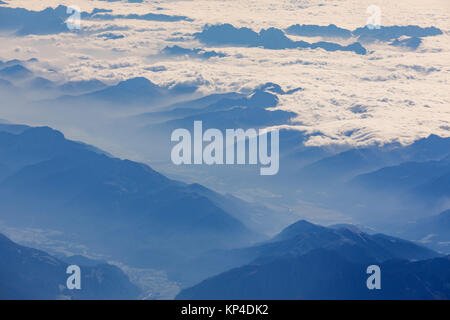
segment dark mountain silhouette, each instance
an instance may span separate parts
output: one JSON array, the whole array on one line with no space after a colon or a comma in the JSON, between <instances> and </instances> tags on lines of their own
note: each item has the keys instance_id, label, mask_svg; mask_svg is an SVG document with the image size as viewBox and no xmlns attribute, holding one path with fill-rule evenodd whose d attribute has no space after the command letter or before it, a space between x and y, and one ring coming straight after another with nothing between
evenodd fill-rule
<instances>
[{"instance_id":1,"label":"dark mountain silhouette","mask_svg":"<svg viewBox=\"0 0 450 320\"><path fill-rule=\"evenodd\" d=\"M25 79L32 76L32 72L25 67L19 64L11 66L7 67L6 67L0 70L0 77L11 80L24 79Z\"/></svg>"},{"instance_id":2,"label":"dark mountain silhouette","mask_svg":"<svg viewBox=\"0 0 450 320\"><path fill-rule=\"evenodd\" d=\"M413 188L410 192L413 196L419 196L424 197L428 202L435 203L440 200L447 200L450 196L450 171L448 169L446 173L438 177L433 178L433 179L418 186ZM447 168L449 169L448 164L448 158L447 161Z\"/></svg>"},{"instance_id":3,"label":"dark mountain silhouette","mask_svg":"<svg viewBox=\"0 0 450 320\"><path fill-rule=\"evenodd\" d=\"M244 244L259 237L207 197L195 191L195 187L171 180L143 164L111 157L90 146L66 140L62 134L49 128L30 128L19 134L0 132L0 151L2 158L0 191L2 220L7 223L20 226L35 226L63 230L91 248L135 264L160 267L204 251L216 248L227 248Z\"/></svg>"},{"instance_id":4,"label":"dark mountain silhouette","mask_svg":"<svg viewBox=\"0 0 450 320\"><path fill-rule=\"evenodd\" d=\"M212 251L205 254L186 264L184 268L189 271L190 280L200 281L202 277L214 275L232 268L247 265L262 265L288 257L296 257L306 255L316 250L325 250L339 256L349 262L357 264L364 263L379 263L392 259L426 259L438 256L436 252L408 241L382 234L367 234L354 227L330 228L320 226L301 220L289 226L270 240L250 247L230 250Z\"/></svg>"},{"instance_id":5,"label":"dark mountain silhouette","mask_svg":"<svg viewBox=\"0 0 450 320\"><path fill-rule=\"evenodd\" d=\"M335 182L345 182L360 174L367 173L389 166L396 165L410 161L417 161L440 160L446 157L450 151L450 139L440 137L433 134L428 137L417 140L412 144L407 146L403 146L395 144L390 144L382 146L372 146L361 148L354 148L320 160L301 169L300 174L305 181L310 181L319 184L326 181L326 183Z\"/></svg>"},{"instance_id":6,"label":"dark mountain silhouette","mask_svg":"<svg viewBox=\"0 0 450 320\"><path fill-rule=\"evenodd\" d=\"M196 299L245 299L277 299L297 300L308 299L332 300L336 299L367 300L386 300L449 299L450 293L448 286L450 279L450 257L436 258L419 261L393 260L380 264L381 274L381 290L367 290L366 281L369 276L366 272L367 264L352 263L331 251L318 249L302 256L286 257L260 264L250 264L230 271L209 279L191 288L183 290L176 298L185 300Z\"/></svg>"},{"instance_id":7,"label":"dark mountain silhouette","mask_svg":"<svg viewBox=\"0 0 450 320\"><path fill-rule=\"evenodd\" d=\"M96 100L121 103L142 103L149 102L160 99L166 92L165 90L147 79L142 77L134 78L119 82L117 85L100 90L83 96L85 98Z\"/></svg>"},{"instance_id":8,"label":"dark mountain silhouette","mask_svg":"<svg viewBox=\"0 0 450 320\"><path fill-rule=\"evenodd\" d=\"M233 128L240 128L244 129L253 128L263 128L268 126L285 124L295 117L295 113L282 110L272 109L278 105L278 96L273 91L283 90L283 94L291 94L294 89L286 91L273 85L267 85L248 94L231 93L207 96L199 99L180 102L164 108L164 111L149 112L130 117L126 120L136 128L135 136L140 137L144 136L161 141L169 142L157 144L148 152L150 157L153 161L170 161L171 148L175 145L169 141L173 130L180 128L192 129L195 121L202 121L204 130L211 128L222 130ZM217 177L217 171L210 174ZM215 168L211 167L211 171L219 168Z\"/></svg>"},{"instance_id":9,"label":"dark mountain silhouette","mask_svg":"<svg viewBox=\"0 0 450 320\"><path fill-rule=\"evenodd\" d=\"M55 85L56 84L52 81L42 77L36 77L30 80L25 83L26 88L37 90L50 90L54 89Z\"/></svg>"},{"instance_id":10,"label":"dark mountain silhouette","mask_svg":"<svg viewBox=\"0 0 450 320\"><path fill-rule=\"evenodd\" d=\"M135 116L134 119L138 120L142 120L143 123L155 123L167 121L177 119L181 119L190 116L203 113L207 110L216 111L227 110L233 107L239 106L243 106L247 104L247 98L222 98L218 100L210 100L215 101L210 104L211 105L203 106L201 102L200 102L192 107L183 107L184 105L188 106L195 103L190 101L185 104L181 103L177 103L175 108L169 107L167 111L153 112L146 113Z\"/></svg>"},{"instance_id":11,"label":"dark mountain silhouette","mask_svg":"<svg viewBox=\"0 0 450 320\"><path fill-rule=\"evenodd\" d=\"M303 199L329 206L347 213L356 218L360 222L370 225L382 223L388 219L392 225L396 224L400 226L408 221L427 216L433 213L446 208L445 200L448 195L449 178L448 161L450 146L450 139L431 135L429 137L417 140L412 145L404 146L394 143L381 146L372 146L351 149L336 154L331 150L320 148L305 154L301 147L298 152L285 154L283 159L290 169L285 176L281 176L283 167L280 171L280 177L287 187L283 191L288 195L293 187L301 188ZM309 155L320 159L311 163L302 159ZM296 181L291 178L294 170L298 173ZM296 167L296 163L301 161L305 164Z\"/></svg>"},{"instance_id":12,"label":"dark mountain silhouette","mask_svg":"<svg viewBox=\"0 0 450 320\"><path fill-rule=\"evenodd\" d=\"M385 191L396 190L407 190L434 180L450 172L450 156L442 160L436 161L414 162L405 162L399 165L390 167L385 167L376 171L358 176L353 179L351 183L370 190L370 191L381 190Z\"/></svg>"},{"instance_id":13,"label":"dark mountain silhouette","mask_svg":"<svg viewBox=\"0 0 450 320\"><path fill-rule=\"evenodd\" d=\"M38 61L33 58L25 61L23 60L15 59L9 60L4 62L0 60L0 90L4 90L4 94L13 96L16 94L22 94L20 89L20 85L24 83L30 85L33 80L33 73L28 67L31 63ZM40 85L39 81L39 77L35 78L36 85Z\"/></svg>"},{"instance_id":14,"label":"dark mountain silhouette","mask_svg":"<svg viewBox=\"0 0 450 320\"><path fill-rule=\"evenodd\" d=\"M55 8L49 7L41 11L36 11L20 8L0 7L0 30L11 31L20 36L31 35L41 35L56 34L70 31L66 24L66 20L71 16L67 12L67 6L60 5ZM117 15L110 14L110 10L94 8L91 12L80 12L81 18L87 20L103 20L126 19L153 21L165 21L169 22L178 21L193 21L185 16L174 16L162 14L149 13L140 15L139 14Z\"/></svg>"},{"instance_id":15,"label":"dark mountain silhouette","mask_svg":"<svg viewBox=\"0 0 450 320\"><path fill-rule=\"evenodd\" d=\"M0 132L14 133L15 134L21 133L26 130L29 129L29 126L16 124L12 124L9 122L2 119L0 119Z\"/></svg>"},{"instance_id":16,"label":"dark mountain silhouette","mask_svg":"<svg viewBox=\"0 0 450 320\"><path fill-rule=\"evenodd\" d=\"M274 107L278 104L278 97L270 92L265 92L265 90L270 91L278 91L283 92L280 94L289 94L293 92L285 93L279 86L269 85L265 85L258 89L248 96L242 94L234 93L219 95L216 94L198 99L185 102L180 102L168 107L165 111L147 113L138 115L133 118L147 121L157 123L194 116L222 111L228 111L237 107L244 108L257 108L262 109Z\"/></svg>"},{"instance_id":17,"label":"dark mountain silhouette","mask_svg":"<svg viewBox=\"0 0 450 320\"><path fill-rule=\"evenodd\" d=\"M166 137L170 137L170 132L177 128L188 128L192 127L195 121L202 121L204 128L215 128L224 130L227 128L257 128L284 124L294 117L296 113L279 110L267 110L265 109L275 107L278 103L278 97L271 93L257 90L246 98L232 99L222 99L204 108L179 108L169 111L156 114L156 118L165 119L171 119L164 122L146 127L143 129L157 135L162 135ZM151 117L151 113L147 116Z\"/></svg>"},{"instance_id":18,"label":"dark mountain silhouette","mask_svg":"<svg viewBox=\"0 0 450 320\"><path fill-rule=\"evenodd\" d=\"M413 25L409 25L407 26L382 26L378 29L374 28L370 30L367 26L355 29L352 33L353 35L358 37L359 41L366 42L371 42L376 40L381 41L391 41L400 37L405 36L414 38L418 38L431 36L435 36L443 34L441 30L435 27L427 27L423 28L419 26Z\"/></svg>"},{"instance_id":19,"label":"dark mountain silhouette","mask_svg":"<svg viewBox=\"0 0 450 320\"><path fill-rule=\"evenodd\" d=\"M137 299L140 293L140 289L131 283L126 275L118 268L108 264L88 265L80 264L81 274L81 290L68 290L66 284L67 279L70 275L66 274L66 270L69 264L62 261L42 251L18 245L0 233L0 299L12 299L16 300L27 299L97 299Z\"/></svg>"},{"instance_id":20,"label":"dark mountain silhouette","mask_svg":"<svg viewBox=\"0 0 450 320\"><path fill-rule=\"evenodd\" d=\"M214 51L207 51L202 49L194 48L193 49L180 47L181 46L167 46L160 52L164 55L173 56L187 56L191 58L205 59L209 59L213 57L215 57L222 58L226 56L226 54Z\"/></svg>"},{"instance_id":21,"label":"dark mountain silhouette","mask_svg":"<svg viewBox=\"0 0 450 320\"><path fill-rule=\"evenodd\" d=\"M2 176L7 176L28 165L35 164L55 157L59 157L63 156L67 153L72 153L89 149L83 144L66 140L62 134L47 127L35 128L31 128L27 126L8 124L2 124L0 135L0 143L2 146L0 149L1 159L0 163L6 166L7 170L4 169L1 173Z\"/></svg>"},{"instance_id":22,"label":"dark mountain silhouette","mask_svg":"<svg viewBox=\"0 0 450 320\"><path fill-rule=\"evenodd\" d=\"M0 61L0 67L5 68L3 67L8 67L16 65L20 65L25 66L28 64L37 62L38 60L35 58L31 58L27 60L12 59L4 62L2 61Z\"/></svg>"},{"instance_id":23,"label":"dark mountain silhouette","mask_svg":"<svg viewBox=\"0 0 450 320\"><path fill-rule=\"evenodd\" d=\"M97 13L99 14L90 15L88 19L97 20L104 20L127 19L137 20L154 21L163 21L167 22L186 21L193 21L193 20L185 16L171 15L151 13L141 14L143 15L137 14L126 14L128 15L116 14L116 15L108 13Z\"/></svg>"},{"instance_id":24,"label":"dark mountain silhouette","mask_svg":"<svg viewBox=\"0 0 450 320\"><path fill-rule=\"evenodd\" d=\"M250 263L210 278L193 287L183 290L176 299L420 299L434 299L439 298L448 299L450 292L446 286L450 280L450 258L437 258L437 253L404 240L379 234L369 235L352 228L333 229L322 227L301 220L286 229L267 243L247 249L246 253L256 256ZM366 268L373 264L381 265L382 291L369 291L366 286ZM416 262L408 262L412 259L429 259Z\"/></svg>"},{"instance_id":25,"label":"dark mountain silhouette","mask_svg":"<svg viewBox=\"0 0 450 320\"><path fill-rule=\"evenodd\" d=\"M400 39L402 40L397 39L390 43L390 45L399 47L408 48L412 50L416 50L421 44L422 43L422 39L417 37L409 37L411 38Z\"/></svg>"},{"instance_id":26,"label":"dark mountain silhouette","mask_svg":"<svg viewBox=\"0 0 450 320\"><path fill-rule=\"evenodd\" d=\"M389 155L385 155L376 148L369 148L351 149L323 159L308 165L301 169L299 175L301 180L305 183L311 183L315 186L320 186L324 184L330 185L344 182L351 177L361 173L370 171L383 166L387 163L389 163Z\"/></svg>"},{"instance_id":27,"label":"dark mountain silhouette","mask_svg":"<svg viewBox=\"0 0 450 320\"><path fill-rule=\"evenodd\" d=\"M33 11L21 8L0 7L0 30L13 31L18 35L22 36L32 34L40 35L53 34L64 32L70 32L64 21L70 16L66 13L67 7L63 6L59 6L56 8L47 8L41 11Z\"/></svg>"},{"instance_id":28,"label":"dark mountain silhouette","mask_svg":"<svg viewBox=\"0 0 450 320\"><path fill-rule=\"evenodd\" d=\"M264 29L258 33L248 28L236 28L230 24L220 24L218 25L206 25L201 32L194 34L197 39L208 45L227 45L253 47L260 47L277 50L283 49L306 48L316 49L321 48L327 51L350 51L362 55L366 54L366 49L357 42L347 46L343 46L336 43L324 42L310 43L303 41L294 41L287 37L282 30L274 28Z\"/></svg>"},{"instance_id":29,"label":"dark mountain silhouette","mask_svg":"<svg viewBox=\"0 0 450 320\"><path fill-rule=\"evenodd\" d=\"M383 198L385 203L400 211L398 205L402 205L405 211L409 210L409 218L415 219L429 215L436 210L442 209L450 195L450 155L439 161L434 160L419 162L405 162L395 166L386 167L366 174L360 175L351 180L347 185L347 189L351 190L350 193L358 192L359 196L363 195L365 203L376 203L380 197Z\"/></svg>"},{"instance_id":30,"label":"dark mountain silhouette","mask_svg":"<svg viewBox=\"0 0 450 320\"><path fill-rule=\"evenodd\" d=\"M334 155L337 153L332 150L328 150L327 148L311 146L305 146L305 142L311 135L303 131L287 129L282 129L280 132L280 156L283 160L284 166L280 168L280 173L282 175L284 171L288 177L294 172L298 172L302 168L310 164Z\"/></svg>"},{"instance_id":31,"label":"dark mountain silhouette","mask_svg":"<svg viewBox=\"0 0 450 320\"><path fill-rule=\"evenodd\" d=\"M49 92L58 95L71 93L71 97L66 96L61 100L76 99L72 97L101 90L107 88L106 84L98 80L92 80L70 81L62 83L60 82L56 82L40 76L33 77L33 72L29 70L26 66L29 62L18 61L14 65L11 60L3 64L4 69L0 64L0 77L6 78L1 80L0 86L7 87L15 87L12 83L6 79L13 81L18 83L18 88L29 90L29 89L39 91Z\"/></svg>"},{"instance_id":32,"label":"dark mountain silhouette","mask_svg":"<svg viewBox=\"0 0 450 320\"><path fill-rule=\"evenodd\" d=\"M287 34L308 37L341 38L347 39L345 38L357 37L359 41L364 42L382 41L383 42L391 42L392 45L408 47L415 50L421 43L421 38L431 36L441 35L442 31L435 27L427 27L423 28L419 26L412 25L406 26L382 26L379 28L368 28L367 26L355 29L354 31L337 27L333 23L327 26L311 25L301 25L297 24L289 27L285 30ZM406 39L400 39L406 37Z\"/></svg>"},{"instance_id":33,"label":"dark mountain silhouette","mask_svg":"<svg viewBox=\"0 0 450 320\"><path fill-rule=\"evenodd\" d=\"M348 38L352 37L351 31L346 29L340 28L333 24L327 26L309 25L301 25L297 24L289 27L285 30L287 34L302 36L307 37L327 37L334 38L332 37L343 38Z\"/></svg>"},{"instance_id":34,"label":"dark mountain silhouette","mask_svg":"<svg viewBox=\"0 0 450 320\"><path fill-rule=\"evenodd\" d=\"M176 86L172 88L164 87L156 85L146 78L142 77L138 77L122 81L115 85L77 96L71 95L63 96L50 102L58 105L69 104L73 104L79 106L85 105L89 106L93 103L106 106L150 106L167 101L174 98L174 96L179 96L185 94L190 94L197 89L196 87ZM92 85L102 87L100 83L80 83L75 85L84 89Z\"/></svg>"},{"instance_id":35,"label":"dark mountain silhouette","mask_svg":"<svg viewBox=\"0 0 450 320\"><path fill-rule=\"evenodd\" d=\"M383 261L396 258L405 259L423 259L433 257L437 255L435 252L408 241L381 234L376 234L370 235L360 231L358 229L346 228L335 229L323 227L302 220L293 224L286 228L279 234L266 244L261 245L258 249L259 253L256 261L270 260L282 255L300 255L312 250L320 248L330 249L338 253L350 261Z\"/></svg>"},{"instance_id":36,"label":"dark mountain silhouette","mask_svg":"<svg viewBox=\"0 0 450 320\"><path fill-rule=\"evenodd\" d=\"M278 104L278 97L271 93L258 90L245 98L231 99L225 98L203 108L179 108L165 112L157 113L153 116L150 112L143 117L139 116L137 120L141 125L137 132L140 136L144 135L150 137L155 138L159 141L168 141L168 144L158 144L151 152L153 159L157 159L163 161L168 161L170 156L173 145L170 141L171 134L175 129L182 128L189 130L193 130L195 121L202 121L203 130L214 128L224 131L230 128L255 129L285 124L297 114L282 110L271 110L265 108L272 108Z\"/></svg>"},{"instance_id":37,"label":"dark mountain silhouette","mask_svg":"<svg viewBox=\"0 0 450 320\"><path fill-rule=\"evenodd\" d=\"M116 40L125 38L126 37L122 34L110 33L103 33L96 36L99 38L101 38L105 40Z\"/></svg>"}]
</instances>

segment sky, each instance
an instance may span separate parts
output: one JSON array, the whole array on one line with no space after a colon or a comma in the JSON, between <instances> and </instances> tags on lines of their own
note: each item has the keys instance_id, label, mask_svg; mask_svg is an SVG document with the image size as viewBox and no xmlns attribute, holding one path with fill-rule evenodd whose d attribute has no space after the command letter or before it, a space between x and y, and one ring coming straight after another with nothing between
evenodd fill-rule
<instances>
[{"instance_id":1,"label":"sky","mask_svg":"<svg viewBox=\"0 0 450 320\"><path fill-rule=\"evenodd\" d=\"M39 10L50 6L75 5L88 13L95 8L112 9L114 14L141 14L152 13L187 16L189 21L166 22L119 19L104 21L81 21L83 33L70 32L51 35L16 36L4 32L0 34L0 60L37 58L40 62L33 66L36 73L53 80L64 81L86 79L98 79L111 83L138 76L143 76L160 85L187 82L199 85L202 94L235 91L245 92L263 83L274 82L287 89L301 87L305 89L291 95L280 96L280 103L277 108L297 112L295 122L285 126L313 133L320 132L307 140L307 145L328 145L332 144L356 146L397 141L407 145L419 138L434 134L446 137L450 136L450 39L449 28L450 2L446 0L414 1L362 1L350 0L328 1L268 1L264 0L252 1L145 1L137 3L79 0L64 1L10 0L8 6ZM433 26L443 30L443 35L424 38L421 46L415 52L391 46L386 43L364 44L369 53L365 55L358 55L351 52L328 52L321 49L294 49L274 50L238 47L207 47L192 37L193 33L201 31L205 24L230 23L237 27L247 27L257 31L272 27L284 29L293 24L335 25L352 30L365 25L369 16L366 10L370 4L381 7L381 26L404 25ZM160 52L164 47L174 45L193 48L203 48L227 54L224 58L199 59L161 56ZM124 37L119 39L106 39L98 36L105 33L111 33ZM297 40L314 41L327 40L296 37L290 37ZM346 45L355 40L331 40ZM76 130L71 130L72 138L81 138Z\"/></svg>"}]
</instances>

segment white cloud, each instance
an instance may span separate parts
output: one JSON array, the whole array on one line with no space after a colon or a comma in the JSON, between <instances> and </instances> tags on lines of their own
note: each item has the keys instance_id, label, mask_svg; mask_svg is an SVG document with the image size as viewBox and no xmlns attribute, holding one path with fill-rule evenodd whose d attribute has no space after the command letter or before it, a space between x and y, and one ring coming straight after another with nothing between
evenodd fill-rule
<instances>
[{"instance_id":1,"label":"white cloud","mask_svg":"<svg viewBox=\"0 0 450 320\"><path fill-rule=\"evenodd\" d=\"M142 4L82 0L68 1L34 1L12 0L11 5L40 10L47 6L70 5L76 4L84 11L100 8L112 9L114 14L143 13L149 12L187 16L195 21L164 22L131 20L97 21L83 21L84 33L78 34L70 33L47 36L1 37L0 59L37 57L45 67L54 66L63 78L72 80L96 78L112 82L132 77L143 76L158 84L165 85L175 81L202 83L201 91L206 93L242 90L255 87L266 82L275 82L288 89L300 86L305 90L289 96L280 96L280 109L296 111L302 128L312 132L322 132L326 136L315 136L307 142L313 145L333 143L352 144L382 143L397 140L404 144L432 133L450 137L450 94L449 77L450 67L449 4L448 0L412 1L376 1L382 10L382 25L407 25L434 26L444 30L444 35L425 39L418 51L407 51L384 44L371 44L366 46L372 53L366 56L345 52L326 52L322 50L266 50L258 48L221 48L211 47L207 49L226 53L228 57L205 60L157 58L157 53L167 45L174 45L168 39L175 37L190 38L189 34L199 31L207 23L230 23L236 26L247 26L257 31L270 27L284 28L296 23L326 25L333 23L340 27L352 29L365 25L367 18L366 8L374 1L345 0L323 1L286 0L274 2L270 0L226 1L219 0L173 1L146 1ZM95 35L106 30L119 30L125 38L105 41ZM181 44L187 47L202 48L198 41L188 40ZM154 72L151 66L164 66L164 72ZM364 106L364 112L354 112L357 105Z\"/></svg>"}]
</instances>

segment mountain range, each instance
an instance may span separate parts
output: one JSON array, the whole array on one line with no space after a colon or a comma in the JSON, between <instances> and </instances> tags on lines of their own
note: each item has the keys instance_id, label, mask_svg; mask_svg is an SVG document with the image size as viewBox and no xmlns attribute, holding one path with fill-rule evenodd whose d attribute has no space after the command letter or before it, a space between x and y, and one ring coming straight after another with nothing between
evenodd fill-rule
<instances>
[{"instance_id":1,"label":"mountain range","mask_svg":"<svg viewBox=\"0 0 450 320\"><path fill-rule=\"evenodd\" d=\"M242 245L261 238L256 232L252 231L236 218L240 213L229 214L224 208L234 202L232 198L224 198L220 206L216 200L222 197L211 190L200 189L195 185L190 185L169 179L144 164L114 158L91 146L68 140L59 132L47 127L21 127L22 131L4 124L5 130L0 133L0 194L1 220L9 225L60 230L92 249L138 266L164 267L173 263L211 249L226 248ZM233 208L243 206L237 202Z\"/></svg>"},{"instance_id":2,"label":"mountain range","mask_svg":"<svg viewBox=\"0 0 450 320\"><path fill-rule=\"evenodd\" d=\"M437 253L407 241L381 234L370 235L360 231L356 228L325 228L302 220L288 227L268 242L245 249L250 261L238 267L209 278L190 288L184 289L176 299L344 299L448 299L450 292L448 286L450 279L450 257L442 257ZM366 272L369 265L379 265L381 270L381 290L367 290L366 281L369 276Z\"/></svg>"},{"instance_id":3,"label":"mountain range","mask_svg":"<svg viewBox=\"0 0 450 320\"><path fill-rule=\"evenodd\" d=\"M66 273L69 263L64 262L42 251L19 245L0 233L0 300L39 300L94 299L98 300L107 299L137 299L140 293L140 289L130 282L128 278L120 268L104 263L86 265L82 264L78 265L81 270L81 290L69 290L66 285L67 278L71 275ZM84 262L79 260L75 262Z\"/></svg>"},{"instance_id":4,"label":"mountain range","mask_svg":"<svg viewBox=\"0 0 450 320\"><path fill-rule=\"evenodd\" d=\"M257 47L262 47L266 49L278 50L282 49L309 48L314 49L321 48L327 51L347 51L362 55L366 55L367 51L359 42L355 42L349 45L344 46L336 43L322 41L313 43L309 43L304 41L295 41L287 37L282 30L275 28L262 29L259 33L247 27L237 28L230 24L218 24L216 25L206 25L201 32L194 34L195 38L205 44L215 46L219 45Z\"/></svg>"}]
</instances>

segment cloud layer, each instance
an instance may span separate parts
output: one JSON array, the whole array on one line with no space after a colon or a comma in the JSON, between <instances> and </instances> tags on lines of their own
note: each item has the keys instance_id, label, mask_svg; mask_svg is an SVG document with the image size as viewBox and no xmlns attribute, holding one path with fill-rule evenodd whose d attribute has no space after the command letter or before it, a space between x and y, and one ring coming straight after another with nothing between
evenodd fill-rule
<instances>
[{"instance_id":1,"label":"cloud layer","mask_svg":"<svg viewBox=\"0 0 450 320\"><path fill-rule=\"evenodd\" d=\"M382 25L387 27L369 34L363 29L368 17L366 9L370 2L348 0L323 3L319 1L281 1L275 5L272 1L195 1L167 1L134 3L79 0L78 5L84 13L80 32L70 32L64 22L68 14L57 5L72 5L70 1L27 2L12 0L4 8L24 7L28 10L48 12L50 18L45 18L50 27L15 29L21 36L2 34L0 41L4 44L0 50L0 60L39 58L39 63L33 65L35 74L54 81L80 81L96 79L109 84L136 77L145 77L162 87L182 83L197 83L201 93L245 92L269 81L288 89L303 88L290 95L279 95L280 102L277 108L297 113L296 124L286 124L302 130L322 133L306 141L311 145L332 144L346 144L355 145L396 141L408 143L432 133L449 137L449 63L450 59L448 1L432 0L425 5L420 1L400 2L397 6L388 1L380 1ZM242 40L239 47L229 43L205 41L201 36L205 25L222 25L227 23L255 41ZM359 38L366 51L365 55L356 54L351 46ZM47 5L56 9L44 11ZM189 59L179 59L180 54Z\"/></svg>"}]
</instances>

